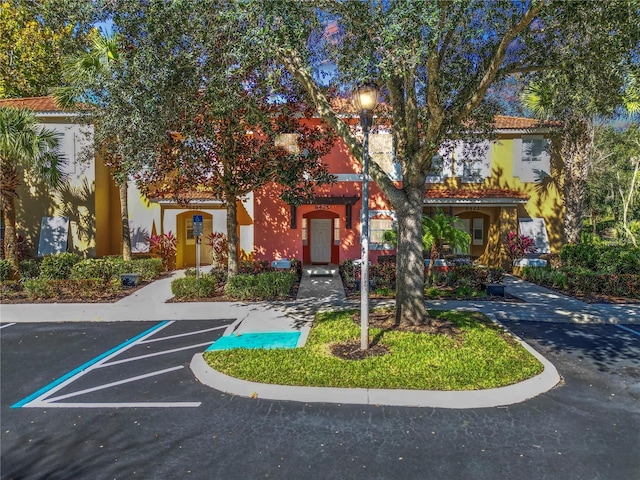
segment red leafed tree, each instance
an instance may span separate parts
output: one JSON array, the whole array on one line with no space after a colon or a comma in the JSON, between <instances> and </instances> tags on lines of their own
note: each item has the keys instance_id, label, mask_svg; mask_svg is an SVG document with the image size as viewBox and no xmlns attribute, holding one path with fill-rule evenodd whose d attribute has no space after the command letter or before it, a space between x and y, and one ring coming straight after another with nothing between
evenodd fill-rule
<instances>
[{"instance_id":1,"label":"red leafed tree","mask_svg":"<svg viewBox=\"0 0 640 480\"><path fill-rule=\"evenodd\" d=\"M272 182L279 186L281 198L287 203L298 204L313 194L314 186L334 181L322 159L332 147L335 136L323 125L313 125L310 118L311 111L301 105L269 104L265 102L257 113L239 109L231 115L221 115L208 105L201 106L197 114L185 119L179 127L167 134L167 140L160 150L155 164L144 169L135 177L143 193L169 195L182 204L188 204L191 192L206 192L225 202L227 211L228 261L228 274L232 276L238 273L237 201L247 194L264 185Z\"/></svg>"}]
</instances>

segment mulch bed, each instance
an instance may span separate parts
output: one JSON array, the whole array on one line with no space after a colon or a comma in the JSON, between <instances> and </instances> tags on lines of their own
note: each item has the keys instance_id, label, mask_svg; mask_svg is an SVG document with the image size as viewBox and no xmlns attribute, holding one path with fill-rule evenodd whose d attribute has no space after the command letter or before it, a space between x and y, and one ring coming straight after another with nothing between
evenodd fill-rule
<instances>
[{"instance_id":1,"label":"mulch bed","mask_svg":"<svg viewBox=\"0 0 640 480\"><path fill-rule=\"evenodd\" d=\"M25 291L18 291L0 295L0 304L24 304L47 303L114 303L130 295L140 289L149 284L151 282L143 282L135 287L125 287L121 292L92 292L91 295L83 296L61 296L49 298L30 298Z\"/></svg>"}]
</instances>

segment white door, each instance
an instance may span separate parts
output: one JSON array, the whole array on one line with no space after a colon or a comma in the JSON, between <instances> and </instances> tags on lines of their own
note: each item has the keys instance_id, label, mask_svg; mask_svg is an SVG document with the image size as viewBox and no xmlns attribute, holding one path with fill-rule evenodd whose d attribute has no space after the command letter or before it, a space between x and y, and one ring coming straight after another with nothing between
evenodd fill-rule
<instances>
[{"instance_id":1,"label":"white door","mask_svg":"<svg viewBox=\"0 0 640 480\"><path fill-rule=\"evenodd\" d=\"M310 224L310 254L312 263L330 263L331 259L331 248L332 220L330 219L311 219Z\"/></svg>"}]
</instances>

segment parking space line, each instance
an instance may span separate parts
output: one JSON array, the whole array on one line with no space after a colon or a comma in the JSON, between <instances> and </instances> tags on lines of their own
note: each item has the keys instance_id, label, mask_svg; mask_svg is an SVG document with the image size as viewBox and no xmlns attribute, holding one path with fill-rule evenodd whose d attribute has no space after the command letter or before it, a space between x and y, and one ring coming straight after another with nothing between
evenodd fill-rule
<instances>
[{"instance_id":1,"label":"parking space line","mask_svg":"<svg viewBox=\"0 0 640 480\"><path fill-rule=\"evenodd\" d=\"M214 340L207 342L173 349L139 356L129 358L106 363L96 366L96 368L102 368L125 363L142 359L163 355L177 352L196 348L204 346L210 346L214 341Z\"/></svg>"},{"instance_id":2,"label":"parking space line","mask_svg":"<svg viewBox=\"0 0 640 480\"><path fill-rule=\"evenodd\" d=\"M0 330L1 329L15 325L16 325L16 322L12 322L14 323L10 323L0 326Z\"/></svg>"},{"instance_id":3,"label":"parking space line","mask_svg":"<svg viewBox=\"0 0 640 480\"><path fill-rule=\"evenodd\" d=\"M136 376L102 385L86 389L55 397L51 397L46 400L46 403L53 402L92 392L101 390L120 385L147 378L182 369L185 367L181 365L179 366L173 367L141 375Z\"/></svg>"},{"instance_id":4,"label":"parking space line","mask_svg":"<svg viewBox=\"0 0 640 480\"><path fill-rule=\"evenodd\" d=\"M620 328L626 331L636 335L640 336L640 332L625 326L624 325L616 324L616 327Z\"/></svg>"},{"instance_id":5,"label":"parking space line","mask_svg":"<svg viewBox=\"0 0 640 480\"><path fill-rule=\"evenodd\" d=\"M165 340L174 339L187 336L201 334L199 333L204 333L217 330L225 329L230 325L225 325L191 332L189 332L159 338L154 338L146 340L139 342L140 344L144 344L165 341Z\"/></svg>"},{"instance_id":6,"label":"parking space line","mask_svg":"<svg viewBox=\"0 0 640 480\"><path fill-rule=\"evenodd\" d=\"M140 341L154 334L158 331L174 323L174 321L164 321L159 323L139 334L89 361L43 387L37 391L14 404L9 408L19 408L27 406L32 402L36 401L40 403L48 397L97 367L115 356L132 347Z\"/></svg>"},{"instance_id":7,"label":"parking space line","mask_svg":"<svg viewBox=\"0 0 640 480\"><path fill-rule=\"evenodd\" d=\"M190 407L192 408L201 406L201 402L133 402L111 403L67 403L61 402L51 403L40 401L35 401L25 405L25 407L32 408L44 408L48 409L53 408L163 408Z\"/></svg>"}]
</instances>

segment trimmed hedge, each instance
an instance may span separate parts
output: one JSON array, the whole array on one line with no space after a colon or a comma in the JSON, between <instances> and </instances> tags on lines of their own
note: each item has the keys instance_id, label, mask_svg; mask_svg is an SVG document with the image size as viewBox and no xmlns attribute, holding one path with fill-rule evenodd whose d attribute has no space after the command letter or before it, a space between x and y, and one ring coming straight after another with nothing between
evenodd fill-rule
<instances>
[{"instance_id":1,"label":"trimmed hedge","mask_svg":"<svg viewBox=\"0 0 640 480\"><path fill-rule=\"evenodd\" d=\"M173 280L171 284L172 294L179 299L208 298L216 296L224 285L224 277L218 274L203 274L198 280L195 275Z\"/></svg>"},{"instance_id":2,"label":"trimmed hedge","mask_svg":"<svg viewBox=\"0 0 640 480\"><path fill-rule=\"evenodd\" d=\"M77 254L68 252L64 252L44 257L40 265L40 278L52 280L58 280L71 278L70 277L73 266L81 260Z\"/></svg>"},{"instance_id":3,"label":"trimmed hedge","mask_svg":"<svg viewBox=\"0 0 640 480\"><path fill-rule=\"evenodd\" d=\"M626 274L602 274L578 268L556 270L547 268L533 267L524 267L521 275L523 279L540 285L565 291L571 295L584 295L588 296L607 295L634 298L640 298L640 275Z\"/></svg>"},{"instance_id":4,"label":"trimmed hedge","mask_svg":"<svg viewBox=\"0 0 640 480\"><path fill-rule=\"evenodd\" d=\"M126 261L119 257L107 257L96 259L86 259L79 262L73 266L70 277L73 279L96 279L106 282L116 279L122 274L129 273L140 274L143 281L151 281L158 277L164 270L163 262L161 258L148 258L134 259L130 261Z\"/></svg>"},{"instance_id":5,"label":"trimmed hedge","mask_svg":"<svg viewBox=\"0 0 640 480\"><path fill-rule=\"evenodd\" d=\"M243 300L266 300L285 299L289 297L292 288L296 281L297 277L295 273L288 271L282 272L270 272L260 273L256 275L246 274L239 274L228 279L225 288L225 293L231 297Z\"/></svg>"},{"instance_id":6,"label":"trimmed hedge","mask_svg":"<svg viewBox=\"0 0 640 480\"><path fill-rule=\"evenodd\" d=\"M19 264L21 279L25 280L27 279L38 278L40 275L40 269L41 261L34 259L23 259Z\"/></svg>"}]
</instances>

